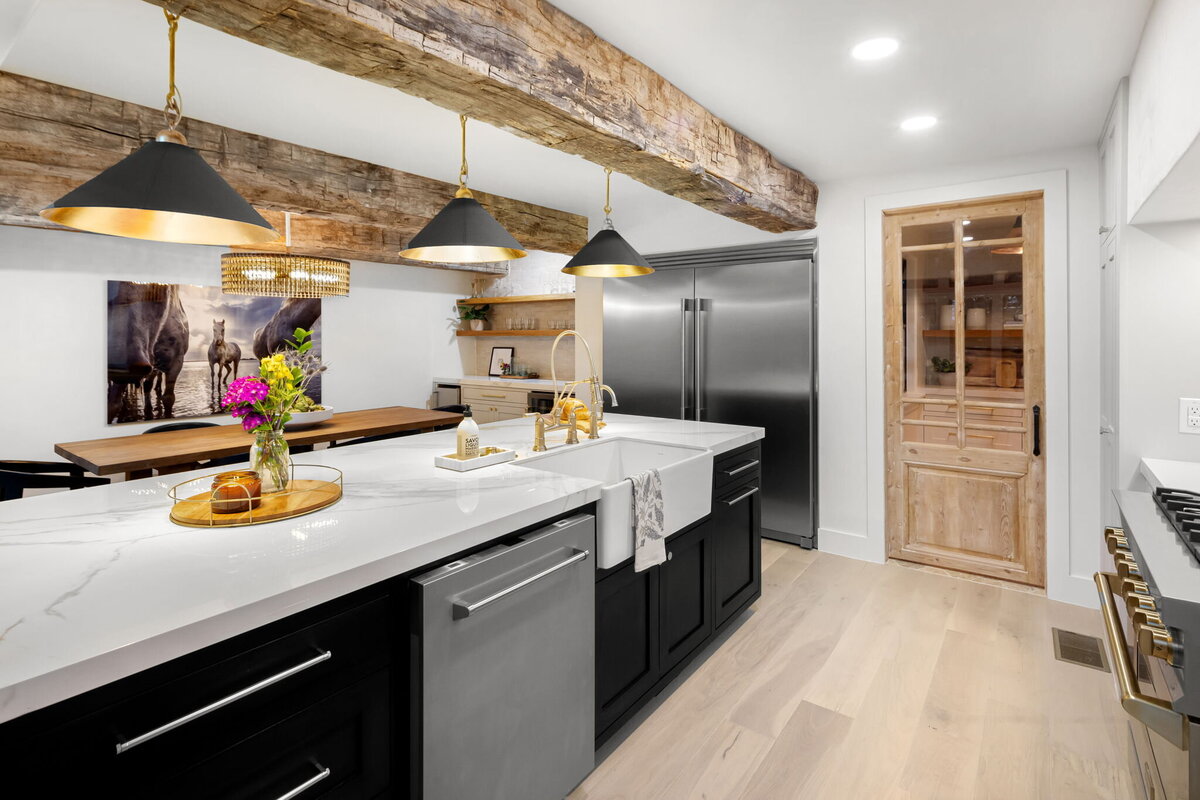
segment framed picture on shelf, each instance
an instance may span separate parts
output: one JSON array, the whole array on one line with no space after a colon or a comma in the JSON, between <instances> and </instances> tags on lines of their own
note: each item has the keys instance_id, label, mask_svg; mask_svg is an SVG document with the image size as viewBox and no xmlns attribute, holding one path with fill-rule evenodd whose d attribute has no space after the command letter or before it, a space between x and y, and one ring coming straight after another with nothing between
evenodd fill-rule
<instances>
[{"instance_id":1,"label":"framed picture on shelf","mask_svg":"<svg viewBox=\"0 0 1200 800\"><path fill-rule=\"evenodd\" d=\"M515 348L511 347L493 347L489 364L489 370L488 375L492 377L501 377L507 374L513 362L515 352Z\"/></svg>"}]
</instances>

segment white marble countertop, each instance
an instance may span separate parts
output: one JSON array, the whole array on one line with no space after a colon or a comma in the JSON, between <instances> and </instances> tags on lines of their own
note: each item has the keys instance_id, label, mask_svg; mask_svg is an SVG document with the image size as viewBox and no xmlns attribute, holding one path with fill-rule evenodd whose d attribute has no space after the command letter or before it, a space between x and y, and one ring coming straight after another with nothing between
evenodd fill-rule
<instances>
[{"instance_id":1,"label":"white marble countertop","mask_svg":"<svg viewBox=\"0 0 1200 800\"><path fill-rule=\"evenodd\" d=\"M464 376L456 378L435 378L434 383L456 383L462 385L489 386L502 386L514 388L522 388L530 390L546 391L554 389L554 381L547 379L516 379L500 377L480 376ZM564 381L560 379L559 383L560 387Z\"/></svg>"},{"instance_id":2,"label":"white marble countertop","mask_svg":"<svg viewBox=\"0 0 1200 800\"><path fill-rule=\"evenodd\" d=\"M600 483L507 464L461 474L433 467L433 456L454 451L454 431L444 431L304 454L296 461L334 466L344 471L344 498L336 505L308 516L250 527L211 529L182 528L168 521L168 487L205 471L36 496L0 504L0 722L65 699L391 577L402 574L599 498ZM602 437L697 445L722 453L763 437L762 428L610 414ZM509 447L527 456L532 443L533 420L520 418L481 427L481 445ZM552 448L562 442L563 430L546 435Z\"/></svg>"},{"instance_id":3,"label":"white marble countertop","mask_svg":"<svg viewBox=\"0 0 1200 800\"><path fill-rule=\"evenodd\" d=\"M1143 458L1140 463L1139 471L1153 489L1163 487L1200 493L1200 462L1179 461L1173 460L1149 458Z\"/></svg>"}]
</instances>

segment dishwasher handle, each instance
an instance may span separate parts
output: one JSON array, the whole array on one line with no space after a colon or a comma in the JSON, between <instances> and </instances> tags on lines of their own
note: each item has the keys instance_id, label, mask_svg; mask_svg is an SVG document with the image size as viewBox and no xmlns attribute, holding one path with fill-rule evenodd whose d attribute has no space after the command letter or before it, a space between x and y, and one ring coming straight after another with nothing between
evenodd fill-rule
<instances>
[{"instance_id":1,"label":"dishwasher handle","mask_svg":"<svg viewBox=\"0 0 1200 800\"><path fill-rule=\"evenodd\" d=\"M452 615L455 620L465 619L481 609L550 575L588 558L590 551L570 548L572 555L556 564L493 593L473 603L458 601L452 602Z\"/></svg>"}]
</instances>

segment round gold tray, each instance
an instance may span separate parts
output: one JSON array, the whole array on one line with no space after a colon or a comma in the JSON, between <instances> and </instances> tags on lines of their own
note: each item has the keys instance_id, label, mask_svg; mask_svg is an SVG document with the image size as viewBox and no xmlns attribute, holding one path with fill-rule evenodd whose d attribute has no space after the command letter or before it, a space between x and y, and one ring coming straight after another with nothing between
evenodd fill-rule
<instances>
[{"instance_id":1,"label":"round gold tray","mask_svg":"<svg viewBox=\"0 0 1200 800\"><path fill-rule=\"evenodd\" d=\"M211 486L212 480L218 473L212 473L172 486L168 493L173 503L169 517L175 524L191 527L233 527L259 524L302 516L333 505L342 497L343 476L341 471L335 468L321 465L293 465L287 490L262 495L260 505L247 511L228 513L214 511Z\"/></svg>"}]
</instances>

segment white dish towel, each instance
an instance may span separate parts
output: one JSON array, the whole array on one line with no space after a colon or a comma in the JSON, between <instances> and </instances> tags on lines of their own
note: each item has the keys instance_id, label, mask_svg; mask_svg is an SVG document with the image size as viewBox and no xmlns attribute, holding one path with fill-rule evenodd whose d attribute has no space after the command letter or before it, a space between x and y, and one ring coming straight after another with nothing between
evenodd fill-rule
<instances>
[{"instance_id":1,"label":"white dish towel","mask_svg":"<svg viewBox=\"0 0 1200 800\"><path fill-rule=\"evenodd\" d=\"M666 559L662 487L661 477L657 469L652 469L634 475L629 478L632 484L632 508L634 543L634 571L642 571L652 566L664 563Z\"/></svg>"}]
</instances>

